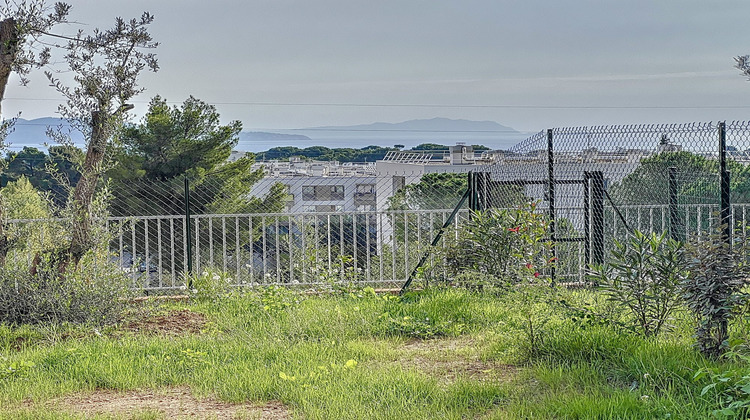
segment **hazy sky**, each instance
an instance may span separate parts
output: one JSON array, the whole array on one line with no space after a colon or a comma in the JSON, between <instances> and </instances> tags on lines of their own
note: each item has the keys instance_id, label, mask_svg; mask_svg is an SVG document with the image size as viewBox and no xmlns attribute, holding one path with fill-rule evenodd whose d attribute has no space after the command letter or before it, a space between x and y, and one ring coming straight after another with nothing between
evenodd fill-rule
<instances>
[{"instance_id":1,"label":"hazy sky","mask_svg":"<svg viewBox=\"0 0 750 420\"><path fill-rule=\"evenodd\" d=\"M137 99L139 113L156 93L177 104L191 94L216 105L224 120L241 119L246 130L405 121L409 119L440 117L490 120L528 132L558 126L705 121L750 119L750 84L733 68L735 55L750 53L750 1L668 0L509 1L503 0L339 0L199 0L72 0L71 19L83 23L57 28L61 33L74 33L78 28L109 27L115 16L134 17L147 10L156 16L151 33L161 44L157 51L162 69L141 79L147 91ZM54 115L58 98L39 71L29 87L9 86L4 109L28 119Z\"/></svg>"}]
</instances>

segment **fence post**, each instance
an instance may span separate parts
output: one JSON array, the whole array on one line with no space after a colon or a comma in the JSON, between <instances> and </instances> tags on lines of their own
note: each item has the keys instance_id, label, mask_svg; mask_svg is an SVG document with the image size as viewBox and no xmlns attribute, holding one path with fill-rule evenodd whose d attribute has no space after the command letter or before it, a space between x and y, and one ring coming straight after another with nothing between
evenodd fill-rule
<instances>
[{"instance_id":1,"label":"fence post","mask_svg":"<svg viewBox=\"0 0 750 420\"><path fill-rule=\"evenodd\" d=\"M676 241L680 240L679 218L677 205L678 201L677 169L676 167L675 167L668 167L668 197L669 219L669 226L670 238Z\"/></svg>"},{"instance_id":2,"label":"fence post","mask_svg":"<svg viewBox=\"0 0 750 420\"><path fill-rule=\"evenodd\" d=\"M720 122L718 126L719 136L720 185L720 222L723 238L726 243L731 247L731 237L732 233L731 218L730 185L730 174L727 169L726 146L726 127L725 122Z\"/></svg>"},{"instance_id":3,"label":"fence post","mask_svg":"<svg viewBox=\"0 0 750 420\"><path fill-rule=\"evenodd\" d=\"M478 172L475 173L477 197L477 203L478 209L484 211L489 207L489 190L490 172Z\"/></svg>"},{"instance_id":4,"label":"fence post","mask_svg":"<svg viewBox=\"0 0 750 420\"><path fill-rule=\"evenodd\" d=\"M548 148L547 146L548 158L548 196L550 227L550 238L553 244L552 251L552 255L553 259L557 255L556 248L555 221L555 189L554 166L553 137L553 130L548 128L547 132ZM551 282L554 286L556 279L556 269L554 264L553 264L550 271Z\"/></svg>"},{"instance_id":5,"label":"fence post","mask_svg":"<svg viewBox=\"0 0 750 420\"><path fill-rule=\"evenodd\" d=\"M473 211L477 211L477 201L474 171L469 171L467 175L467 185L468 193L469 209Z\"/></svg>"},{"instance_id":6,"label":"fence post","mask_svg":"<svg viewBox=\"0 0 750 420\"><path fill-rule=\"evenodd\" d=\"M591 226L591 234L592 262L596 265L604 264L604 213L605 193L604 176L602 171L593 171L589 173L591 184Z\"/></svg>"},{"instance_id":7,"label":"fence post","mask_svg":"<svg viewBox=\"0 0 750 420\"><path fill-rule=\"evenodd\" d=\"M186 273L188 274L192 273L192 267L193 263L192 258L192 239L191 235L192 231L191 223L190 202L190 198L189 181L187 176L185 176L184 181L184 199L186 226L185 238L187 246L187 268ZM192 284L187 284L188 289L192 288Z\"/></svg>"},{"instance_id":8,"label":"fence post","mask_svg":"<svg viewBox=\"0 0 750 420\"><path fill-rule=\"evenodd\" d=\"M584 252L585 266L588 267L592 264L591 253L591 210L590 202L591 198L590 194L591 186L591 175L589 171L583 171L583 208L584 216Z\"/></svg>"}]
</instances>

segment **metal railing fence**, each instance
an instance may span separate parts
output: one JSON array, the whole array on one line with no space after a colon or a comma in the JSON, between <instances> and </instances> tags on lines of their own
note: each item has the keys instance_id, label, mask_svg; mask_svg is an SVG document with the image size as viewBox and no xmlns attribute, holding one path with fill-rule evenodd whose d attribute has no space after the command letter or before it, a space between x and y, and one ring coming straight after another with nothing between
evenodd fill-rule
<instances>
[{"instance_id":1,"label":"metal railing fence","mask_svg":"<svg viewBox=\"0 0 750 420\"><path fill-rule=\"evenodd\" d=\"M108 252L98 255L100 260L105 258L131 277L134 287L150 290L183 290L186 285L184 274L188 269L188 251L193 261L192 271L218 270L227 274L236 286L283 285L306 287L324 287L339 284L352 284L397 287L404 282L420 257L430 246L432 239L451 213L452 209L413 211L225 214L192 215L189 223L183 215L111 217L105 221L110 240ZM62 229L66 219L17 219L8 221L8 225L26 242L39 239L44 229ZM9 252L10 259L26 258L30 264L35 248L20 243ZM444 243L457 234L461 222L469 213L465 208L449 227ZM191 235L186 234L190 224Z\"/></svg>"},{"instance_id":2,"label":"metal railing fence","mask_svg":"<svg viewBox=\"0 0 750 420\"><path fill-rule=\"evenodd\" d=\"M373 285L379 287L398 287L404 282L453 209L390 212L225 214L191 216L194 233L191 237L195 273L210 269L226 272L233 280L233 286L283 285L305 287L323 287L339 284ZM110 240L108 252L100 256L117 266L131 277L133 286L145 290L180 290L186 287L184 275L187 262L188 237L184 233L187 224L184 216L109 217L106 222ZM625 225L613 207L605 207L607 247L615 240L626 240L629 228L658 233L669 232L669 208L665 205L630 205L619 208L629 226ZM61 229L63 219L15 219L7 223L23 243L12 249L9 258L31 260L34 254L28 252L27 243L44 241L50 230ZM560 243L557 250L560 261L557 274L560 281L582 281L587 265L583 243ZM706 204L679 205L685 217L684 234L690 236L706 235L717 215L718 205ZM746 239L750 230L750 204L734 204L732 208L732 218L741 229L736 232ZM438 248L457 237L463 220L469 217L469 210L463 209L446 232ZM430 257L430 269L438 272L442 270L439 251Z\"/></svg>"}]
</instances>

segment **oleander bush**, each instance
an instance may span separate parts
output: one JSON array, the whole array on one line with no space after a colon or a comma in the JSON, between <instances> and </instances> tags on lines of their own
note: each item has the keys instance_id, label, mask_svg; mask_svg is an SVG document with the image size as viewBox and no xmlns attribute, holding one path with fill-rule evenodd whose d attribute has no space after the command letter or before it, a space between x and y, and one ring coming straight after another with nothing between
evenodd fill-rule
<instances>
[{"instance_id":1,"label":"oleander bush","mask_svg":"<svg viewBox=\"0 0 750 420\"><path fill-rule=\"evenodd\" d=\"M681 285L686 281L688 273L683 244L668 238L666 234L644 233L636 230L632 237L625 241L614 241L614 248L609 259L605 264L595 267L587 276L588 280L599 287L609 299L619 305L630 315L629 319L635 330L647 337L659 335L664 329L669 327L669 322L674 312L682 306Z\"/></svg>"},{"instance_id":2,"label":"oleander bush","mask_svg":"<svg viewBox=\"0 0 750 420\"><path fill-rule=\"evenodd\" d=\"M446 246L442 256L447 264L449 277L454 280L458 279L462 285L466 285L469 277L479 278L483 286L493 286L503 289L520 282L536 283L544 278L545 270L555 262L553 255L553 244L549 238L549 221L545 215L538 211L536 203L532 202L509 209L490 209L483 211L472 211L468 220L462 224L457 238ZM466 271L472 274L466 277Z\"/></svg>"}]
</instances>

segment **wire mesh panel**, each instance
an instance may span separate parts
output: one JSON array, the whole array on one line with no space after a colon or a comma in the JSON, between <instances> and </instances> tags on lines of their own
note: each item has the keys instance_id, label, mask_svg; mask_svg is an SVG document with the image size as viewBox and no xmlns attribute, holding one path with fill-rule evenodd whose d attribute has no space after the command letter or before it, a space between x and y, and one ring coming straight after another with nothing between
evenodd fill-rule
<instances>
[{"instance_id":1,"label":"wire mesh panel","mask_svg":"<svg viewBox=\"0 0 750 420\"><path fill-rule=\"evenodd\" d=\"M494 181L502 181L503 187L492 192L498 196L509 197L508 184L521 189L528 200L538 200L553 221L551 232L558 261L555 273L558 277L582 281L586 265L603 262L614 240L624 240L635 230L668 234L679 240L708 233L716 224L721 203L720 154L720 125L711 123L679 125L649 125L558 128L539 133L513 148L506 159L494 163L486 168ZM732 171L732 198L734 203L741 202L743 177L746 169L741 143L749 138L747 124L734 123L726 128L728 164ZM740 207L736 203L733 215L737 219Z\"/></svg>"}]
</instances>

